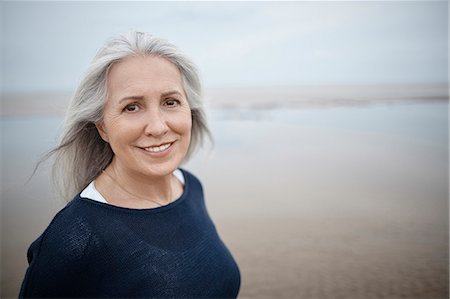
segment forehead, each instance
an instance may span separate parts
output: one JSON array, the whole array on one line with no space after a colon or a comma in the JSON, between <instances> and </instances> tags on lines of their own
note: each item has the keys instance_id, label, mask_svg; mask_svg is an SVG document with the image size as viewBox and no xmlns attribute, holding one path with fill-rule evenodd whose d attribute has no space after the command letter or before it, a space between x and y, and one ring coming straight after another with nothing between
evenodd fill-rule
<instances>
[{"instance_id":1,"label":"forehead","mask_svg":"<svg viewBox=\"0 0 450 299\"><path fill-rule=\"evenodd\" d=\"M182 81L180 72L176 66L167 60L163 58L155 56L133 56L125 59L117 63L113 64L108 73L107 78L108 93L113 96L127 95L130 93L142 93L163 92L169 89L175 89L182 92Z\"/></svg>"}]
</instances>

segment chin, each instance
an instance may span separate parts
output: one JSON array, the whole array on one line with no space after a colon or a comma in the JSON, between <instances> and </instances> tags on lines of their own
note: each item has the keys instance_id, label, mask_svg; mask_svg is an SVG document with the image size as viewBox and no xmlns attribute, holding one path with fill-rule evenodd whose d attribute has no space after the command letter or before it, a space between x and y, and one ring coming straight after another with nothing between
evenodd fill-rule
<instances>
[{"instance_id":1,"label":"chin","mask_svg":"<svg viewBox=\"0 0 450 299\"><path fill-rule=\"evenodd\" d=\"M161 163L148 165L147 167L143 166L145 167L142 171L145 175L152 176L164 176L169 175L175 171L178 168L182 161L178 161L178 159Z\"/></svg>"}]
</instances>

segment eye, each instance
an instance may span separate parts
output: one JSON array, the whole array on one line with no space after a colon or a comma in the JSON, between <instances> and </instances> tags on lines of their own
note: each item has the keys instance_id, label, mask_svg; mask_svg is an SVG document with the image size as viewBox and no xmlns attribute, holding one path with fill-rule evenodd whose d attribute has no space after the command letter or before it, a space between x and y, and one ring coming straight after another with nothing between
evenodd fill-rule
<instances>
[{"instance_id":1,"label":"eye","mask_svg":"<svg viewBox=\"0 0 450 299\"><path fill-rule=\"evenodd\" d=\"M140 110L139 106L136 104L130 104L124 107L123 111L128 112L136 112Z\"/></svg>"},{"instance_id":2,"label":"eye","mask_svg":"<svg viewBox=\"0 0 450 299\"><path fill-rule=\"evenodd\" d=\"M180 101L176 99L170 98L171 99L167 99L164 103L165 106L170 107L170 108L179 106L180 102Z\"/></svg>"}]
</instances>

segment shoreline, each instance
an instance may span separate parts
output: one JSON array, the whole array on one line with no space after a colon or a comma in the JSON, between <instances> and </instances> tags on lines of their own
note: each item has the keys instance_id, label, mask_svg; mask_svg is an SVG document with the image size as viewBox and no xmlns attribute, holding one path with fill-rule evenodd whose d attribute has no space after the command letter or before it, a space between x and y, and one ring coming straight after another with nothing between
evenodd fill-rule
<instances>
[{"instance_id":1,"label":"shoreline","mask_svg":"<svg viewBox=\"0 0 450 299\"><path fill-rule=\"evenodd\" d=\"M383 105L425 102L440 102L449 100L447 85L427 84L418 85L334 85L312 86L258 87L258 86L215 88L205 88L203 97L206 108L232 110L249 109L263 110L281 108L298 108L302 109L313 108L329 108L338 107ZM71 92L48 93L2 95L1 102L0 117L31 116L63 116L72 96Z\"/></svg>"}]
</instances>

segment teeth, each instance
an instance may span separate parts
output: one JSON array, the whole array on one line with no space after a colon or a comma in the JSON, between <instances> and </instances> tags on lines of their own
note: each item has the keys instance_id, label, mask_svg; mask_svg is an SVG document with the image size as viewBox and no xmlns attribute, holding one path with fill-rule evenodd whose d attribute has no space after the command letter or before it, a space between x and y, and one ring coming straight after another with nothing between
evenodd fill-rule
<instances>
[{"instance_id":1,"label":"teeth","mask_svg":"<svg viewBox=\"0 0 450 299\"><path fill-rule=\"evenodd\" d=\"M165 150L172 145L170 144L172 143L167 143L169 144L164 144L158 147L151 147L145 148L146 151L153 152L160 152Z\"/></svg>"}]
</instances>

